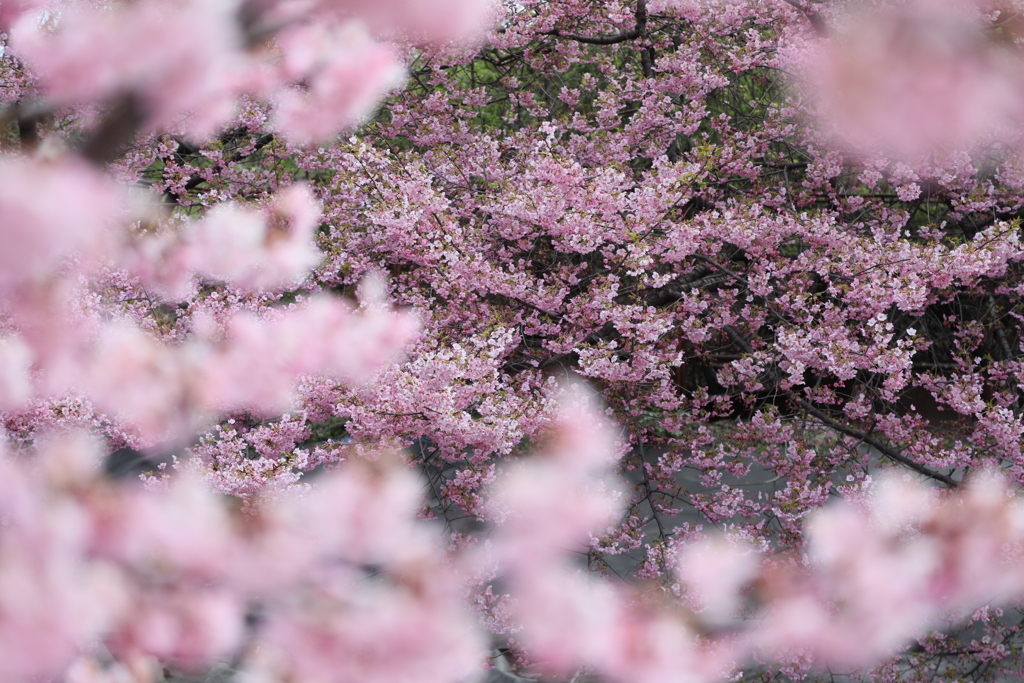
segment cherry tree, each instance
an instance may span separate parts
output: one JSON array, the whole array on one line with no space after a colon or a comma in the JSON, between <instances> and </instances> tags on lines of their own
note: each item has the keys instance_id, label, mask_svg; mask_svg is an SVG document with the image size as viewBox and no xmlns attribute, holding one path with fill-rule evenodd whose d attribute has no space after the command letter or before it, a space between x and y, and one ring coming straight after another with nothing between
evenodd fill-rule
<instances>
[{"instance_id":1,"label":"cherry tree","mask_svg":"<svg viewBox=\"0 0 1024 683\"><path fill-rule=\"evenodd\" d=\"M392 298L421 312L425 332L383 382L351 389L322 384L310 388L305 404L345 423L346 434L366 442L398 438L410 443L432 486L428 513L455 522L466 514L491 524L500 519L484 492L547 425L543 417L564 373L580 375L599 391L630 447L618 463L631 484L624 518L593 539L585 555L590 570L627 574L671 589L678 554L712 530L764 552L803 552L807 516L832 498L859 499L874 486L879 465L908 471L940 488L957 489L968 471L994 467L1019 484L1020 239L1019 59L1014 8L947 3L897 3L854 11L822 4L752 3L625 3L597 12L590 3L559 3L515 6L482 51L444 49L416 54L410 83L358 138L301 154L297 162L317 183L331 223L320 241L327 258L316 273L320 285L346 289L368 272L387 272ZM959 640L925 641L887 671L893 674L996 670L1011 660L1017 620L978 616L984 622ZM510 600L485 594L493 628L514 635L517 624L500 622ZM238 456L206 450L229 464Z\"/></svg>"},{"instance_id":2,"label":"cherry tree","mask_svg":"<svg viewBox=\"0 0 1024 683\"><path fill-rule=\"evenodd\" d=\"M1013 4L919 0L858 7L801 2L665 2L365 3L310 0L51 2L0 2L4 152L0 158L0 406L6 431L0 608L4 670L9 679L152 680L165 665L193 672L224 662L239 676L269 681L470 680L497 644L519 666L569 678L581 669L617 681L790 676L870 670L885 679L998 676L1019 669L1020 621L998 604L1021 596L1021 406L1021 74L1019 17ZM144 472L144 485L109 478L125 458ZM605 407L597 410L569 378L587 383Z\"/></svg>"}]
</instances>

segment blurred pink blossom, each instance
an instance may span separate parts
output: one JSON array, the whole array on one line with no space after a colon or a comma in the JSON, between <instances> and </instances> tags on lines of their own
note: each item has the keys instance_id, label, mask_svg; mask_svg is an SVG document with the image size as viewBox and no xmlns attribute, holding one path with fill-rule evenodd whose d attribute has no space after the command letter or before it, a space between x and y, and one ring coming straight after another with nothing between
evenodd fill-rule
<instances>
[{"instance_id":1,"label":"blurred pink blossom","mask_svg":"<svg viewBox=\"0 0 1024 683\"><path fill-rule=\"evenodd\" d=\"M530 460L509 468L500 479L494 490L494 504L501 513L501 526L496 546L501 562L522 572L544 571L547 563L556 560L566 549L591 540L594 532L606 528L620 513L620 493L617 483L607 474L619 455L614 432L594 408L591 397L583 391L562 406L546 442Z\"/></svg>"},{"instance_id":2,"label":"blurred pink blossom","mask_svg":"<svg viewBox=\"0 0 1024 683\"><path fill-rule=\"evenodd\" d=\"M0 232L4 245L0 253L0 294L9 295L13 288L50 281L61 262L73 256L81 269L109 253L113 246L114 229L122 207L122 193L110 179L84 162L71 157L62 157L50 160L25 158L7 154L0 157Z\"/></svg>"},{"instance_id":3,"label":"blurred pink blossom","mask_svg":"<svg viewBox=\"0 0 1024 683\"><path fill-rule=\"evenodd\" d=\"M435 566L418 575L413 583L388 588L365 585L356 593L329 591L312 595L299 606L273 613L269 618L263 643L272 659L261 667L265 673L246 676L249 681L264 681L267 674L317 683L446 683L471 676L477 672L483 659L484 645L468 614L452 599L458 592L436 594L429 583L445 582L444 572Z\"/></svg>"},{"instance_id":4,"label":"blurred pink blossom","mask_svg":"<svg viewBox=\"0 0 1024 683\"><path fill-rule=\"evenodd\" d=\"M204 219L192 225L190 240L184 247L187 251L184 258L189 267L199 273L229 282L242 288L275 289L297 284L319 261L321 256L314 243L314 233L320 217L319 207L306 184L294 184L279 192L270 204L260 210L225 202L215 206Z\"/></svg>"},{"instance_id":5,"label":"blurred pink blossom","mask_svg":"<svg viewBox=\"0 0 1024 683\"><path fill-rule=\"evenodd\" d=\"M120 657L142 653L187 669L196 670L228 657L235 651L243 636L245 603L240 595L230 588L177 585L163 589L142 584L134 595L127 619L107 639L110 649Z\"/></svg>"},{"instance_id":6,"label":"blurred pink blossom","mask_svg":"<svg viewBox=\"0 0 1024 683\"><path fill-rule=\"evenodd\" d=\"M11 335L4 337L0 337L0 410L9 410L18 408L24 405L33 395L33 389L30 373L33 357L32 351L19 336Z\"/></svg>"},{"instance_id":7,"label":"blurred pink blossom","mask_svg":"<svg viewBox=\"0 0 1024 683\"><path fill-rule=\"evenodd\" d=\"M153 335L127 323L113 323L102 327L93 344L92 356L83 376L76 384L88 394L99 408L132 425L147 439L161 439L186 427L189 414L188 375L178 351L156 339Z\"/></svg>"},{"instance_id":8,"label":"blurred pink blossom","mask_svg":"<svg viewBox=\"0 0 1024 683\"><path fill-rule=\"evenodd\" d=\"M884 6L855 10L839 23L832 35L819 40L797 57L798 69L827 127L841 140L856 147L879 148L895 155L912 157L932 150L969 148L986 137L998 136L1018 126L1024 116L1024 63L1006 48L992 41L983 32L980 9L971 3L957 0L897 0Z\"/></svg>"},{"instance_id":9,"label":"blurred pink blossom","mask_svg":"<svg viewBox=\"0 0 1024 683\"><path fill-rule=\"evenodd\" d=\"M395 358L417 330L417 323L410 314L385 311L367 311L365 315L353 315L348 305L337 299L317 297L301 305L271 314L265 321L246 313L238 313L227 322L224 340L198 355L197 366L201 375L199 404L209 410L230 410L244 407L269 413L287 409L292 399L295 380L302 375L315 373L349 382L365 381L380 369L381 365Z\"/></svg>"},{"instance_id":10,"label":"blurred pink blossom","mask_svg":"<svg viewBox=\"0 0 1024 683\"><path fill-rule=\"evenodd\" d=\"M756 576L758 568L758 557L751 549L719 537L715 537L686 547L680 554L677 568L678 576L686 588L688 601L701 611L706 611L705 617L714 623L727 622L735 615L741 603L740 597L741 589Z\"/></svg>"},{"instance_id":11,"label":"blurred pink blossom","mask_svg":"<svg viewBox=\"0 0 1024 683\"><path fill-rule=\"evenodd\" d=\"M239 4L234 0L187 0L183 2L151 0L119 5L116 10L80 1L48 15L25 14L11 29L13 48L41 78L45 91L59 104L82 103L137 91L141 96L141 106L151 128L160 128L178 122L183 114L189 114L185 127L198 136L207 135L233 111L233 86L245 63L239 50L242 40L235 18Z\"/></svg>"},{"instance_id":12,"label":"blurred pink blossom","mask_svg":"<svg viewBox=\"0 0 1024 683\"><path fill-rule=\"evenodd\" d=\"M387 92L401 83L404 71L393 47L373 42L354 22L328 35L322 26L305 26L284 32L281 39L286 56L285 64L291 71L305 67L307 74L304 86L282 89L277 98L276 127L294 142L301 144L326 139L342 128L356 124L368 116Z\"/></svg>"}]
</instances>

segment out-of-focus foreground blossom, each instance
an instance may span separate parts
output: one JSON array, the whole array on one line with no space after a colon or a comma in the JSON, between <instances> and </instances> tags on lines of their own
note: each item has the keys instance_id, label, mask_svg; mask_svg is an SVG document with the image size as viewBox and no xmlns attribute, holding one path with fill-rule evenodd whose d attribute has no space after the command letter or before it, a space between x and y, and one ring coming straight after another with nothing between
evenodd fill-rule
<instances>
[{"instance_id":1,"label":"out-of-focus foreground blossom","mask_svg":"<svg viewBox=\"0 0 1024 683\"><path fill-rule=\"evenodd\" d=\"M375 41L364 28L368 23L378 35L417 41L476 39L488 14L487 2L458 0L368 3L243 0L150 0L132 3L101 3L88 0L55 3L4 3L0 29L8 27L12 49L37 75L39 88L50 106L116 101L131 97L131 115L146 130L177 128L199 138L211 134L232 117L240 96L255 96L278 102L280 132L300 142L326 139L368 114L384 94L398 83L403 69L396 50Z\"/></svg>"},{"instance_id":2,"label":"out-of-focus foreground blossom","mask_svg":"<svg viewBox=\"0 0 1024 683\"><path fill-rule=\"evenodd\" d=\"M180 345L165 345L145 331L125 323L102 324L77 374L51 379L59 386L84 391L101 409L135 427L147 441L173 438L199 426L204 417L247 409L255 414L274 415L290 409L297 380L312 374L350 383L368 380L375 370L398 355L417 329L413 317L388 311L371 314L354 315L344 301L324 297L261 318L245 311L230 316L219 335L214 329Z\"/></svg>"},{"instance_id":3,"label":"out-of-focus foreground blossom","mask_svg":"<svg viewBox=\"0 0 1024 683\"><path fill-rule=\"evenodd\" d=\"M297 288L320 259L314 235L321 222L320 206L307 186L287 183L250 202L215 204L201 219L183 222L157 209L136 206L103 167L137 136L170 131L201 139L219 131L245 98L259 98L277 112L279 134L298 142L327 139L367 114L402 73L396 50L377 42L360 21L360 7L327 2L247 1L31 2L0 2L4 50L23 63L32 83L4 115L23 127L24 146L0 155L0 410L19 411L30 403L75 395L124 428L138 446L187 437L205 422L230 410L270 416L291 408L296 384L309 375L346 384L363 382L398 355L416 331L415 319L374 300L357 312L341 298L296 292L288 305L270 306L267 293ZM482 662L482 645L432 531L415 520L420 488L403 467L383 461L326 476L316 494L251 496L244 511L211 489L196 466L145 487L116 485L101 472L107 446L83 435L41 432L28 444L0 443L0 676L5 680L148 680L166 663L192 671L238 657L251 678L300 677L307 680L416 680L448 681L468 678ZM401 16L402 4L375 3L362 13L378 37L463 40L478 32L485 12L481 3L435 3L418 16ZM222 287L255 305L208 306L177 331L155 329L132 315L131 297L103 285L104 278L135 288L140 299L174 310L199 287ZM33 144L28 115L81 111L79 139ZM257 634L246 624L254 609L266 622ZM455 8L458 15L441 26L433 17ZM382 501L388 514L366 513Z\"/></svg>"},{"instance_id":4,"label":"out-of-focus foreground blossom","mask_svg":"<svg viewBox=\"0 0 1024 683\"><path fill-rule=\"evenodd\" d=\"M553 674L568 675L581 666L617 681L720 680L755 656L784 658L798 652L821 665L866 666L881 660L943 618L967 615L980 605L1024 596L1024 509L1002 479L992 473L977 473L960 492L943 494L905 478L884 478L862 502L830 505L810 517L808 555L802 558L758 554L738 539L711 538L678 550L675 583L637 590L590 579L578 569L568 548L583 546L608 518L609 511L590 505L576 506L576 490L590 490L589 497L608 500L601 465L615 449L607 433L602 447L592 431L563 423L559 446L547 454L543 451L499 483L496 494L508 515L490 551L505 559L503 567L522 628L517 637Z\"/></svg>"},{"instance_id":5,"label":"out-of-focus foreground blossom","mask_svg":"<svg viewBox=\"0 0 1024 683\"><path fill-rule=\"evenodd\" d=\"M134 136L170 130L202 139L236 116L242 98L260 98L273 110L278 132L298 143L326 139L365 116L399 77L398 51L371 35L426 41L470 39L480 33L487 3L438 0L425 11L408 13L405 2L372 4L246 0L110 3L75 0L68 2L4 2L0 19L8 51L27 66L33 86L7 116L81 106L85 112L79 155L56 144L37 150L32 146L0 157L0 203L4 248L0 254L0 322L4 327L0 403L7 410L70 392L81 394L149 442L182 436L221 411L246 409L266 415L288 409L296 381L309 374L350 382L362 381L397 355L416 330L412 317L381 310L353 316L342 301L319 298L284 310L196 312L193 328L172 341L139 326L93 289L93 278L108 270L170 308L208 281L253 294L297 288L320 260L314 237L322 219L319 203L305 184L287 184L250 203L216 202L200 219L181 223L150 207L133 206L127 193L95 164L118 156ZM448 9L456 13L443 25L432 18Z\"/></svg>"},{"instance_id":6,"label":"out-of-focus foreground blossom","mask_svg":"<svg viewBox=\"0 0 1024 683\"><path fill-rule=\"evenodd\" d=\"M498 525L485 555L446 556L435 529L416 521L422 486L401 463L369 449L306 489L244 491L244 505L209 490L215 471L196 462L140 488L116 485L98 472L106 446L80 436L34 434L35 443L6 444L0 463L0 674L13 682L60 678L79 683L152 675L158 661L195 671L221 661L238 661L248 681L448 683L474 676L483 662L484 636L463 607L464 583L487 561L508 586L511 618L538 664L564 676L583 665L615 681L716 680L752 657L803 652L821 663L866 664L902 645L941 615L1024 594L1021 509L998 479L979 475L959 493L940 496L912 483L890 481L860 505L838 505L810 518L808 557L762 557L732 536L664 548L665 583L636 588L588 579L579 562L621 513L621 489L609 474L623 452L611 430L587 408L566 409L537 453L504 470L470 474L496 480L490 508ZM168 132L194 138L216 133L248 97L263 102L270 129L292 144L326 139L365 116L398 77L398 50L376 41L388 35L427 41L465 38L483 13L475 3L216 0L42 3L0 2L0 26L34 78L32 105L48 112L79 106L99 124L84 124L80 149L32 148L26 119L24 150L0 158L0 364L0 409L15 410L37 400L77 394L144 445L188 435L212 416L235 412L260 417L287 411L302 380L336 383L339 392L365 381L399 354L415 332L415 318L370 295L358 310L302 280L320 259L314 240L325 217L311 189L277 178L236 193L230 202L177 207L203 216L188 222L139 210L100 168L126 146L105 124L139 135ZM826 109L851 138L909 154L943 143L960 145L1021 118L1016 57L986 41L972 8L917 1L878 18L855 19L832 40L818 75ZM489 368L472 367L454 383L437 362L437 392L473 396L468 386L487 383ZM799 339L781 330L796 381ZM608 381L630 377L617 362L605 364ZM552 157L551 177L583 176L580 163L564 174ZM480 408L461 400L457 414L464 424ZM737 229L752 254L763 235ZM137 301L167 315L132 316ZM278 449L272 456L291 475L290 455ZM601 363L566 345L593 372ZM652 325L649 336L661 339L670 329ZM515 431L506 454L522 439Z\"/></svg>"},{"instance_id":7,"label":"out-of-focus foreground blossom","mask_svg":"<svg viewBox=\"0 0 1024 683\"><path fill-rule=\"evenodd\" d=\"M244 409L267 415L288 410L296 381L306 375L319 375L351 383L364 381L398 354L417 331L414 317L378 305L356 314L340 299L320 297L279 310L232 312L218 321L198 319L194 336L179 343L167 343L127 319L111 319L76 308L76 300L89 297L81 278L118 263L157 290L178 291L198 277L227 281L237 287L255 290L293 286L319 261L313 237L320 209L304 186L292 185L259 210L221 204L170 243L158 236L124 239L114 228L131 210L114 183L83 163L71 158L33 159L10 157L0 160L0 204L8 247L0 258L0 305L10 329L0 350L4 360L0 404L11 410L30 400L71 391L85 394L101 409L136 429L147 442L183 436L207 418L223 412Z\"/></svg>"},{"instance_id":8,"label":"out-of-focus foreground blossom","mask_svg":"<svg viewBox=\"0 0 1024 683\"><path fill-rule=\"evenodd\" d=\"M829 24L829 33L795 52L796 67L812 105L835 140L857 149L874 149L908 159L935 150L969 149L984 141L1016 141L1019 127L1024 120L1024 60L1017 35L996 39L996 32L1004 34L1015 26L1006 22L1006 10L962 0L897 0L893 2L856 4Z\"/></svg>"},{"instance_id":9,"label":"out-of-focus foreground blossom","mask_svg":"<svg viewBox=\"0 0 1024 683\"><path fill-rule=\"evenodd\" d=\"M0 211L3 215L2 232L4 247L0 252L0 297L7 302L26 289L43 283L52 278L64 262L73 257L79 268L86 270L110 253L117 235L116 228L124 207L123 191L97 169L78 159L31 160L7 154L0 156Z\"/></svg>"},{"instance_id":10,"label":"out-of-focus foreground blossom","mask_svg":"<svg viewBox=\"0 0 1024 683\"><path fill-rule=\"evenodd\" d=\"M144 671L149 660L194 670L234 658L250 681L310 680L326 683L423 680L445 683L472 676L483 663L483 635L465 609L465 582L489 562L510 593L519 637L542 670L563 675L584 667L615 681L720 680L753 656L785 657L796 651L824 665L864 665L892 652L942 616L967 613L977 605L1024 596L1024 510L1001 479L980 473L961 492L942 495L906 479L885 479L863 501L830 506L811 517L808 557L759 555L736 539L712 538L678 549L673 581L639 588L593 580L581 572L575 558L615 515L616 487L607 477L620 446L594 415L575 410L553 426L549 443L496 483L494 497L505 517L481 552L447 555L431 525L416 520L421 486L399 458L378 453L352 459L305 494L267 491L250 497L243 510L209 488L195 463L147 487L115 485L100 472L102 445L83 435L54 436L39 443L31 459L6 447L1 457L4 526L0 535L1 666L9 680L88 674L99 643L125 667Z\"/></svg>"},{"instance_id":11,"label":"out-of-focus foreground blossom","mask_svg":"<svg viewBox=\"0 0 1024 683\"><path fill-rule=\"evenodd\" d=\"M4 678L13 681L60 677L76 657L106 651L128 665L152 659L193 671L247 652L244 665L252 680L276 680L280 676L324 681L421 680L444 683L469 677L482 663L482 641L462 603L456 574L444 569L445 560L435 532L415 519L420 487L398 460L354 463L328 476L314 494L252 500L243 514L188 470L155 488L115 486L100 472L101 445L82 435L49 439L29 461L5 448L0 457L4 488L0 564L0 651ZM259 606L262 626L254 632L246 627L246 614ZM385 515L372 512L375 503L389 504ZM292 552L281 555L283 537Z\"/></svg>"}]
</instances>

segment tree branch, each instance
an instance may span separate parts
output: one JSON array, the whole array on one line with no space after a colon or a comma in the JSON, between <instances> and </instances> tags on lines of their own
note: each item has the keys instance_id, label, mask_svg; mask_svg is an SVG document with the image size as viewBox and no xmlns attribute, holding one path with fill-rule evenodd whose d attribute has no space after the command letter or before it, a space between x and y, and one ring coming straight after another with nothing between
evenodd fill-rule
<instances>
[{"instance_id":1,"label":"tree branch","mask_svg":"<svg viewBox=\"0 0 1024 683\"><path fill-rule=\"evenodd\" d=\"M828 28L823 18L815 11L805 6L797 0L782 0L798 10L807 18L815 32L820 37L826 37L828 34Z\"/></svg>"},{"instance_id":2,"label":"tree branch","mask_svg":"<svg viewBox=\"0 0 1024 683\"><path fill-rule=\"evenodd\" d=\"M119 98L98 127L86 141L81 150L82 156L98 165L112 161L123 153L145 120L142 104L137 96L132 93L127 93Z\"/></svg>"},{"instance_id":3,"label":"tree branch","mask_svg":"<svg viewBox=\"0 0 1024 683\"><path fill-rule=\"evenodd\" d=\"M797 396L790 391L784 391L799 406L831 428L839 432L860 440L879 451L886 457L930 478L940 481L953 488L959 488L959 482L946 475L926 467L908 458L895 449L884 444L862 431L845 425L829 417L822 411L805 400Z\"/></svg>"},{"instance_id":4,"label":"tree branch","mask_svg":"<svg viewBox=\"0 0 1024 683\"><path fill-rule=\"evenodd\" d=\"M776 386L771 389L792 400L800 407L829 427L841 433L859 440L874 448L891 460L900 463L921 474L944 483L952 488L958 488L960 483L946 475L924 466L905 456L896 449L886 445L868 434L855 428L845 425L831 417L808 401L800 397L790 390L781 390ZM747 353L753 353L754 349L750 345L733 327L726 327L725 330L732 340Z\"/></svg>"},{"instance_id":5,"label":"tree branch","mask_svg":"<svg viewBox=\"0 0 1024 683\"><path fill-rule=\"evenodd\" d=\"M636 22L634 29L610 36L599 36L593 37L561 33L558 29L547 32L547 35L566 38L582 43L596 45L610 45L628 41L638 38L646 31L647 15L646 0L638 0L637 7L635 14Z\"/></svg>"}]
</instances>

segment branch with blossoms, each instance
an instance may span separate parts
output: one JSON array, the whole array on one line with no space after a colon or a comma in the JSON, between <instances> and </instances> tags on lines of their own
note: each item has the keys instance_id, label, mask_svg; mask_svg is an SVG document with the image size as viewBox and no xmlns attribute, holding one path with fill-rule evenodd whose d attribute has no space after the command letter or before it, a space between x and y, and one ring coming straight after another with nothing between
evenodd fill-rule
<instances>
[{"instance_id":1,"label":"branch with blossoms","mask_svg":"<svg viewBox=\"0 0 1024 683\"><path fill-rule=\"evenodd\" d=\"M321 207L307 186L279 182L248 202L225 201L208 204L200 220L184 221L132 195L109 175L104 165L122 158L138 138L168 133L201 140L235 120L245 101L269 101L274 132L295 143L326 139L359 122L400 77L402 68L396 47L378 38L386 34L422 42L466 39L476 32L487 8L482 3L445 4L449 19L439 23L432 9L402 3L357 7L331 2L292 3L255 0L219 2L51 3L26 0L4 4L0 16L8 58L17 60L23 78L0 121L17 129L16 145L0 158L0 210L4 215L5 252L0 265L0 323L3 327L2 409L15 412L36 401L77 393L133 431L144 445L188 435L215 415L242 410L268 415L290 408L297 379L312 374L349 382L362 381L399 352L416 330L412 316L388 312L382 301L367 299L359 316L340 300L300 290L302 282L321 259L313 240L321 221ZM172 308L183 300L176 330L165 338L144 319L134 320L96 291L110 277ZM227 307L202 305L195 297L205 283L219 283L256 304ZM48 130L74 111L74 137ZM298 290L289 307L266 306L287 290Z\"/></svg>"},{"instance_id":2,"label":"branch with blossoms","mask_svg":"<svg viewBox=\"0 0 1024 683\"><path fill-rule=\"evenodd\" d=\"M538 452L497 478L490 501L497 523L488 543L452 556L445 553L432 526L415 519L421 486L399 459L385 454L353 459L302 496L268 492L250 498L242 510L207 487L195 466L150 487L114 485L99 469L103 446L87 435L65 435L40 443L31 462L6 450L1 458L5 520L0 575L7 590L0 591L2 670L12 681L61 676L70 681L156 680L163 665L193 671L230 660L246 680L338 682L401 680L455 681L477 673L484 662L484 636L465 609L466 586L484 575L504 579L519 639L542 672L565 676L582 667L616 681L659 680L670 674L698 680L722 680L752 656L793 657L831 666L866 666L905 644L936 619L1024 595L1024 511L1002 480L980 473L961 492L944 494L906 479L887 478L857 501L832 506L811 516L806 556L761 554L728 535L674 548L672 579L638 589L591 580L574 566L573 550L621 514L621 493L609 471L620 455L618 439L599 416L579 404L565 406Z\"/></svg>"},{"instance_id":3,"label":"branch with blossoms","mask_svg":"<svg viewBox=\"0 0 1024 683\"><path fill-rule=\"evenodd\" d=\"M458 584L428 530L413 523L420 489L409 473L384 458L346 468L303 496L283 491L231 501L209 488L213 473L196 458L165 479L150 475L147 486L116 484L102 473L111 446L171 449L225 413L270 417L293 409L301 383L312 378L357 386L397 358L418 329L415 315L390 309L379 281L365 278L357 305L302 285L321 257L314 240L324 216L308 184L279 180L256 194L204 203L200 211L169 213L134 188L122 165L154 139L201 141L244 118L246 106L258 100L276 137L293 145L325 140L361 121L403 74L398 48L381 37L422 43L464 39L476 33L487 7L481 3L351 3L250 1L109 3L24 1L0 3L5 69L4 151L0 158L0 228L5 246L0 261L0 404L6 424L25 427L25 436L6 434L0 455L3 484L0 584L3 677L9 680L156 681L168 665L195 672L221 661L243 662L250 678L336 680L342 663L342 680L407 679L434 666L438 683L467 677L479 666L479 636L456 598ZM79 418L110 440L67 429ZM362 581L379 573L372 567L386 567L390 574L368 590ZM166 324L138 306L169 310ZM361 516L369 505L387 507L384 515ZM399 642L391 652L377 643Z\"/></svg>"},{"instance_id":4,"label":"branch with blossoms","mask_svg":"<svg viewBox=\"0 0 1024 683\"><path fill-rule=\"evenodd\" d=\"M93 438L81 434L56 437L38 447L31 462L5 449L0 458L4 487L0 606L1 670L8 680L156 681L166 666L197 673L216 663L233 661L246 678L265 680L368 681L426 679L441 683L470 677L481 665L482 640L461 600L461 585L431 530L415 520L420 485L396 458L357 462L327 477L305 496L268 494L248 501L245 511L211 490L195 467L166 482L151 487L115 485L100 470L104 447Z\"/></svg>"},{"instance_id":5,"label":"branch with blossoms","mask_svg":"<svg viewBox=\"0 0 1024 683\"><path fill-rule=\"evenodd\" d=\"M618 460L615 436L600 421L576 408L564 414L554 439L497 483L494 494L504 518L481 561L493 562L502 570L522 628L516 635L546 672L567 677L580 667L614 681L656 681L672 676L709 681L729 678L752 658L803 658L806 667L867 668L925 633L927 627L940 621L968 617L978 606L1019 599L1024 593L1024 506L1002 478L990 472L978 472L957 492L945 492L891 473L865 490L857 499L825 507L807 518L808 541L804 554L774 554L757 550L728 532L671 548L671 575L639 588L593 580L581 571L566 550L591 539L621 514L621 492L608 478L610 464Z\"/></svg>"}]
</instances>

